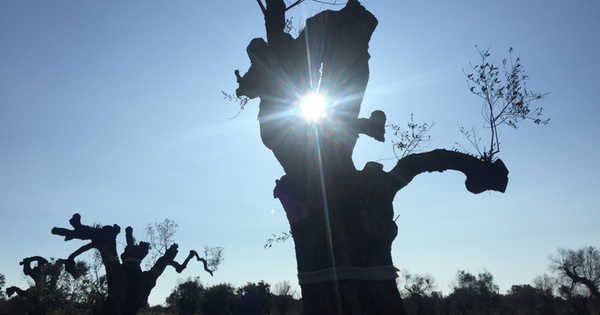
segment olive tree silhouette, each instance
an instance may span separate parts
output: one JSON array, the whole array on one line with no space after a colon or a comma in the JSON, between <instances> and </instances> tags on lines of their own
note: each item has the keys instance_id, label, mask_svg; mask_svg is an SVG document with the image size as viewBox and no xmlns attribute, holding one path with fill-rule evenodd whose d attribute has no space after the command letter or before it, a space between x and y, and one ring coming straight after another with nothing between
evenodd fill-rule
<instances>
[{"instance_id":1,"label":"olive tree silhouette","mask_svg":"<svg viewBox=\"0 0 600 315\"><path fill-rule=\"evenodd\" d=\"M31 256L23 259L19 264L23 266L23 273L34 281L30 288L24 289L14 286L9 287L5 290L9 298L13 295L19 296L12 301L18 301L21 299L20 303L13 303L10 311L14 313L24 313L36 315L47 314L58 309L71 309L66 302L66 293L59 283L60 274L62 269L61 265L54 262L50 263L48 260L40 256Z\"/></svg>"},{"instance_id":2,"label":"olive tree silhouette","mask_svg":"<svg viewBox=\"0 0 600 315\"><path fill-rule=\"evenodd\" d=\"M55 287L58 280L58 273L44 272L44 269L48 269L49 261L41 256L33 256L25 258L19 263L23 268L23 273L34 281L34 285L32 288L24 290L15 286L7 287L6 292L9 297L15 294L22 297L28 297L35 287ZM49 277L50 281L46 281ZM48 277L47 274L51 274Z\"/></svg>"},{"instance_id":3,"label":"olive tree silhouette","mask_svg":"<svg viewBox=\"0 0 600 315\"><path fill-rule=\"evenodd\" d=\"M551 264L551 268L558 276L560 280L566 283L565 287L570 287L570 291L574 289L578 286L585 287L596 299L600 300L600 250L593 246L586 246L576 250L563 248L559 248L556 255L550 257Z\"/></svg>"},{"instance_id":4,"label":"olive tree silhouette","mask_svg":"<svg viewBox=\"0 0 600 315\"><path fill-rule=\"evenodd\" d=\"M140 264L148 254L150 244L145 242L135 243L133 236L133 230L130 226L126 228L126 246L119 258L117 251L117 243L116 239L121 230L118 225L90 226L81 224L81 215L75 213L69 222L73 229L60 228L56 227L52 229L52 234L63 236L66 241L77 239L90 242L69 255L67 259L61 260L65 266L65 270L75 277L79 276L77 272L75 258L86 251L94 249L99 252L106 271L107 285L107 297L102 306L100 314L122 315L136 314L143 307L147 305L148 298L158 279L169 265L179 273L184 270L191 259L195 257L199 261L203 262L205 271L212 275L213 271L208 268L207 260L199 256L195 251L191 250L183 263L176 262L175 258L178 252L178 244L171 244L164 254L158 258L150 270L142 271Z\"/></svg>"},{"instance_id":5,"label":"olive tree silhouette","mask_svg":"<svg viewBox=\"0 0 600 315\"><path fill-rule=\"evenodd\" d=\"M286 213L295 245L298 274L305 314L406 314L395 281L398 273L392 262L391 245L397 234L397 227L393 219L393 201L395 194L419 174L427 172L460 171L466 175L466 187L472 194L490 190L505 192L508 180L508 171L501 160L488 161L463 153L440 149L401 157L391 171L385 172L381 164L369 161L362 170L357 170L352 160L352 153L359 134L364 134L384 142L385 114L380 111L373 112L370 118L358 118L369 75L369 41L378 23L377 19L356 0L351 0L339 11L326 10L306 20L306 26L296 39L286 32L286 6L284 0L266 0L266 6L259 0L264 15L267 41L261 38L253 39L246 50L252 65L243 76L236 69L235 73L239 86L236 92L238 98L260 98L258 118L261 138L265 146L271 150L286 173L276 184L273 195L280 200ZM312 106L318 103L326 110L319 114L307 115L305 100L313 100Z\"/></svg>"}]
</instances>

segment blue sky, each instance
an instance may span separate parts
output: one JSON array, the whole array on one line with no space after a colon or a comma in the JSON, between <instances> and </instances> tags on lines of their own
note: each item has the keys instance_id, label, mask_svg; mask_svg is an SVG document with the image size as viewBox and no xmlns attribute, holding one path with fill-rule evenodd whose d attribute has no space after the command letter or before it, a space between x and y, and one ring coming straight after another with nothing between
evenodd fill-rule
<instances>
[{"instance_id":1,"label":"blue sky","mask_svg":"<svg viewBox=\"0 0 600 315\"><path fill-rule=\"evenodd\" d=\"M264 36L262 15L255 1L29 1L5 0L0 3L0 228L4 240L0 246L0 272L6 275L7 285L25 285L18 262L26 256L65 257L84 242L65 242L49 233L53 226L66 227L72 214L79 211L86 223L132 225L137 238L143 240L143 227L168 217L180 225L176 238L182 252L207 246L225 246L225 261L212 279L195 264L181 274L168 269L151 296L150 304L162 303L179 279L199 275L206 286L226 281L236 285L264 280L270 283L297 279L292 241L263 250L267 237L289 229L281 205L271 197L275 181L284 173L271 153L261 144L257 121L258 101L251 102L240 115L235 104L223 100L221 91L235 91L234 69L245 71L250 64L244 49L252 38ZM547 272L548 258L558 247L600 246L600 211L596 198L600 185L599 148L593 144L600 135L598 98L600 65L597 61L600 48L600 3L593 1L428 1L366 0L362 2L380 21L370 44L371 76L362 109L362 117L377 109L384 110L391 121L403 125L413 112L416 121L435 122L430 148L453 148L456 142L466 143L456 125L481 127L480 100L469 93L462 69L479 60L475 45L490 49L498 64L511 46L530 76L529 89L550 94L538 104L551 119L549 126L522 125L518 130L502 129L502 158L511 172L507 193L468 194L462 173L422 174L396 196L395 207L400 232L392 248L396 267L434 276L444 294L459 268L475 273L490 270L503 293L513 284L529 284L534 277ZM389 134L385 144L361 137L353 155L359 170L369 160L380 160L389 170L394 163ZM306 16L331 7L309 1L291 11L297 25Z\"/></svg>"}]
</instances>

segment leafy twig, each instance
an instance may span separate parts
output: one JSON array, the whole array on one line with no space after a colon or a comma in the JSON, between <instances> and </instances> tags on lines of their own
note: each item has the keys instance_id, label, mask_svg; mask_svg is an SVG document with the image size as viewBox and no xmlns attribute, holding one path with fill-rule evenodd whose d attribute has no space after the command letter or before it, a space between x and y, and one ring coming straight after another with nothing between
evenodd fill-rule
<instances>
[{"instance_id":1,"label":"leafy twig","mask_svg":"<svg viewBox=\"0 0 600 315\"><path fill-rule=\"evenodd\" d=\"M273 243L277 243L284 242L290 238L291 236L292 238L292 232L290 231L288 232L281 232L281 234L280 235L272 234L272 237L271 237L267 239L267 243L264 246L265 249L270 248L272 247Z\"/></svg>"},{"instance_id":2,"label":"leafy twig","mask_svg":"<svg viewBox=\"0 0 600 315\"><path fill-rule=\"evenodd\" d=\"M481 50L477 48L481 58L481 62L475 65L471 64L472 73L465 73L471 93L483 99L482 115L490 132L489 146L481 148L480 143L481 138L478 138L474 128L469 132L459 125L459 128L484 161L493 162L500 151L500 145L498 127L504 123L516 129L521 121L530 120L537 124L547 124L550 119L541 119L543 107L530 108L530 102L544 98L548 94L529 91L526 86L526 81L530 78L525 72L519 58L513 60L512 55L513 48L509 48L509 58L502 61L503 79L501 77L499 68L489 61L490 54L489 50Z\"/></svg>"},{"instance_id":3,"label":"leafy twig","mask_svg":"<svg viewBox=\"0 0 600 315\"><path fill-rule=\"evenodd\" d=\"M399 141L392 141L394 154L398 160L416 151L419 151L426 148L425 143L431 140L430 135L426 135L434 125L433 121L431 124L424 123L420 124L414 122L413 114L411 112L410 120L407 124L407 129L403 129L399 125L389 124L387 127L391 129L393 135L399 138Z\"/></svg>"}]
</instances>

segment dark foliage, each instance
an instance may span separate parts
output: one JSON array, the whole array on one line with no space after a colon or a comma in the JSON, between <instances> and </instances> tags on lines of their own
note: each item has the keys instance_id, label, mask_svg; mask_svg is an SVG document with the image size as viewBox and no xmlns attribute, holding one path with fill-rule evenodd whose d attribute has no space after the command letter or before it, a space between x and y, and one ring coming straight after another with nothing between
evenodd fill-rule
<instances>
[{"instance_id":1,"label":"dark foliage","mask_svg":"<svg viewBox=\"0 0 600 315\"><path fill-rule=\"evenodd\" d=\"M190 279L177 285L177 286L167 298L165 303L171 308L176 308L181 315L195 314L202 309L203 299L205 289L197 277L195 280Z\"/></svg>"},{"instance_id":2,"label":"dark foliage","mask_svg":"<svg viewBox=\"0 0 600 315\"><path fill-rule=\"evenodd\" d=\"M204 297L204 303L202 309L204 314L225 315L229 315L233 313L233 311L237 298L235 292L235 288L231 285L226 283L222 283L211 287L206 289Z\"/></svg>"}]
</instances>

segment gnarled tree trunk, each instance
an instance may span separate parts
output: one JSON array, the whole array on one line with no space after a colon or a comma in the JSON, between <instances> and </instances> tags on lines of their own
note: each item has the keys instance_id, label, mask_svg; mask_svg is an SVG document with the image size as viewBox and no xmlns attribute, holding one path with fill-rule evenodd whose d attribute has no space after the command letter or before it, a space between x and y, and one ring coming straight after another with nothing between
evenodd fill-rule
<instances>
[{"instance_id":1,"label":"gnarled tree trunk","mask_svg":"<svg viewBox=\"0 0 600 315\"><path fill-rule=\"evenodd\" d=\"M126 241L127 245L120 257L117 253L116 238L121 229L118 225L94 226L82 225L81 216L76 213L69 221L73 229L60 228L56 227L52 229L52 234L63 236L66 241L75 239L91 241L74 252L66 260L59 260L65 264L65 270L75 277L79 276L75 269L75 257L91 249L99 250L106 272L107 282L107 297L102 306L99 314L108 315L134 315L143 307L147 306L147 301L152 289L155 287L157 279L162 275L167 266L172 266L179 273L186 268L191 258L195 257L204 263L204 269L212 275L212 271L207 268L207 262L192 250L181 265L174 260L178 252L178 244L173 244L167 249L164 255L159 258L150 270L142 271L140 262L147 256L149 249L149 244L145 242L134 243L132 227L126 227Z\"/></svg>"},{"instance_id":2,"label":"gnarled tree trunk","mask_svg":"<svg viewBox=\"0 0 600 315\"><path fill-rule=\"evenodd\" d=\"M467 189L475 193L491 189L505 191L508 172L501 161L491 164L458 152L442 150L410 155L400 160L392 171L384 172L380 164L370 162L360 172L354 165L351 155L360 132L383 142L385 115L377 110L369 119L358 119L360 107L369 77L368 44L378 20L356 0L350 0L341 11L324 11L307 20L304 30L296 40L282 30L285 7L283 0L268 0L264 11L268 42L255 38L247 48L252 65L243 77L236 71L239 86L237 96L260 97L259 123L262 141L274 154L286 173L276 184L273 196L280 200L286 212L293 236L305 314L405 314L395 280L398 274L391 257L391 244L397 234L397 227L393 219L393 197L417 175L424 172L456 170L467 174ZM330 101L327 117L315 122L308 122L298 115L298 103L301 96L310 92L318 92Z\"/></svg>"}]
</instances>

